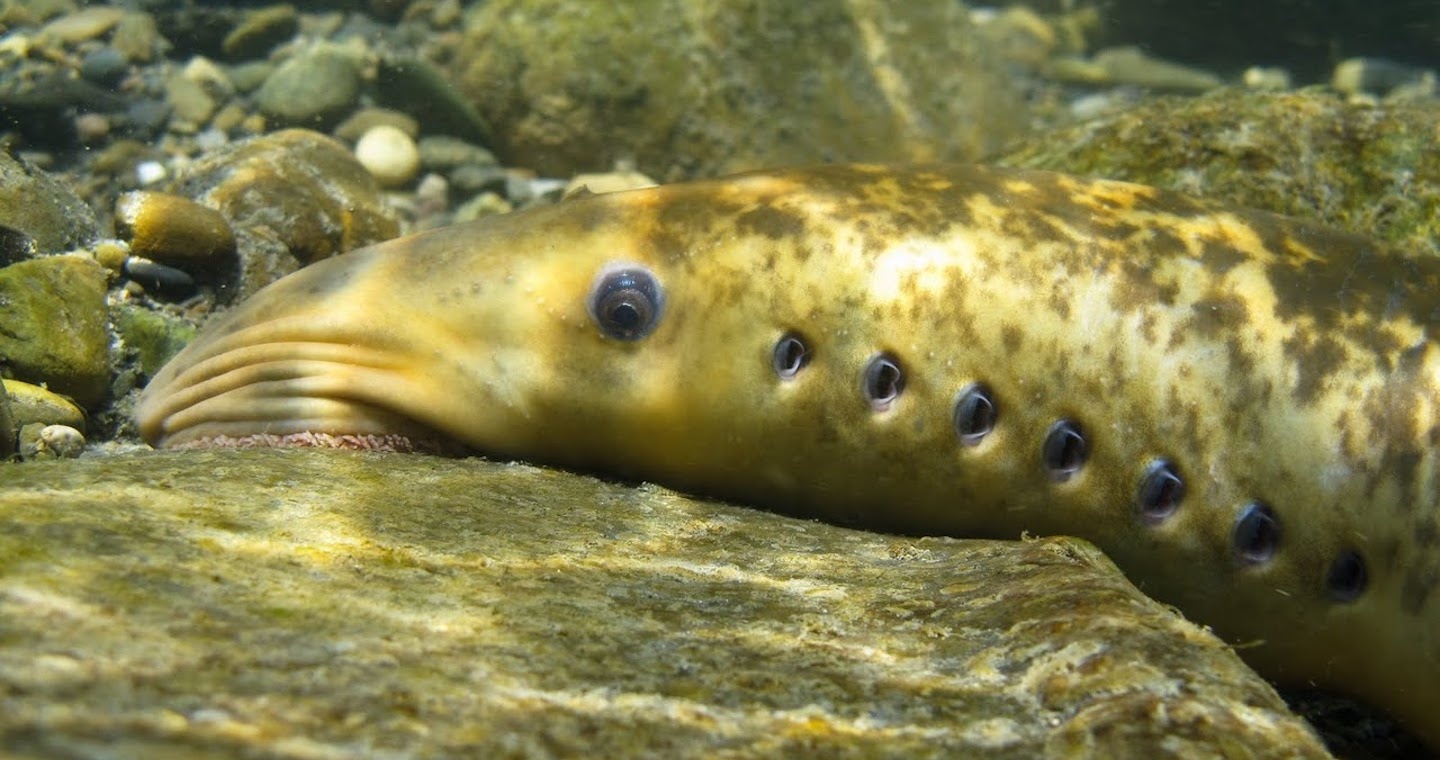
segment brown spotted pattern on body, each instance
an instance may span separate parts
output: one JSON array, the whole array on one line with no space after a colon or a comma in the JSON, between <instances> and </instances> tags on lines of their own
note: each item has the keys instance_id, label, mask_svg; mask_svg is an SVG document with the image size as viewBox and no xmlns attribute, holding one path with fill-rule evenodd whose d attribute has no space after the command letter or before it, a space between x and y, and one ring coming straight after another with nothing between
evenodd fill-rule
<instances>
[{"instance_id":1,"label":"brown spotted pattern on body","mask_svg":"<svg viewBox=\"0 0 1440 760\"><path fill-rule=\"evenodd\" d=\"M1440 317L1440 261L1407 257L1367 239L1268 214L1235 210L1132 184L966 166L913 167L831 166L755 174L599 196L425 233L319 263L273 285L218 320L149 384L137 413L144 436L158 446L273 443L443 447L458 443L483 453L611 473L875 529L962 536L1079 535L1103 547L1142 588L1244 647L1244 657L1278 682L1335 688L1381 705L1440 748L1440 357L1433 332Z\"/></svg>"}]
</instances>

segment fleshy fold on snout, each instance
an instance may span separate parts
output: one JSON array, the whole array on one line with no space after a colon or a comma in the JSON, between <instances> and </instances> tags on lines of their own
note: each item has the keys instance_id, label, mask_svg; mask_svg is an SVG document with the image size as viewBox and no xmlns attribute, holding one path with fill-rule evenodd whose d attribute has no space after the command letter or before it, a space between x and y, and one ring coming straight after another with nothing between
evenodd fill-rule
<instances>
[{"instance_id":1,"label":"fleshy fold on snout","mask_svg":"<svg viewBox=\"0 0 1440 760\"><path fill-rule=\"evenodd\" d=\"M401 411L397 403L415 389L415 376L403 356L359 343L288 339L286 325L269 324L247 328L198 349L193 357L189 348L161 372L143 392L135 413L143 436L152 445L165 448L227 446L316 446L364 449L439 452L454 448L440 434Z\"/></svg>"}]
</instances>

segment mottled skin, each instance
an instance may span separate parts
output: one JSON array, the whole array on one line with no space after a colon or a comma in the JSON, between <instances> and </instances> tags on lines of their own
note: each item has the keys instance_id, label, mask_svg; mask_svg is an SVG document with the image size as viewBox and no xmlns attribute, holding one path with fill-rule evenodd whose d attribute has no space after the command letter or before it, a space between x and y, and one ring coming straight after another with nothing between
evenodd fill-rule
<instances>
[{"instance_id":1,"label":"mottled skin","mask_svg":"<svg viewBox=\"0 0 1440 760\"><path fill-rule=\"evenodd\" d=\"M484 453L607 472L876 529L962 536L1078 535L1099 544L1144 589L1240 645L1247 660L1276 680L1348 691L1392 711L1436 748L1440 743L1440 455L1440 360L1432 331L1440 315L1440 261L1405 257L1365 239L1262 213L1232 210L1136 185L962 166L896 168L837 166L765 173L601 196L417 235L317 264L277 283L217 321L150 383L137 414L146 439L167 446L312 433L456 440ZM644 265L660 279L667 303L657 328L643 340L624 342L602 336L585 304L598 271L617 261ZM1284 532L1273 560L1249 565L1234 558L1232 535L1239 510L1256 499L1272 506ZM1157 525L1137 515L1137 485L1156 456L1176 463L1188 489L1177 513ZM1061 416L1080 422L1090 442L1090 458L1076 478L1056 483L1041 467L1041 440ZM975 380L989 384L1000 408L996 430L977 446L958 446L951 422L955 394ZM862 366L880 350L898 358L908 384L892 408L877 413L862 395ZM1358 600L1334 601L1326 574L1343 551L1363 557L1369 581ZM792 381L776 377L771 350L787 331L806 339L813 359Z\"/></svg>"}]
</instances>

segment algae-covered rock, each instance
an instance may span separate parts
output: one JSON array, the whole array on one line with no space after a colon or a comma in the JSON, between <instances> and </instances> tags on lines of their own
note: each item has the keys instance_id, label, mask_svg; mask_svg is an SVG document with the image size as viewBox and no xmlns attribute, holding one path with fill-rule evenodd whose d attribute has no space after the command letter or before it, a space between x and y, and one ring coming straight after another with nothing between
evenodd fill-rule
<instances>
[{"instance_id":1,"label":"algae-covered rock","mask_svg":"<svg viewBox=\"0 0 1440 760\"><path fill-rule=\"evenodd\" d=\"M193 324L165 313L142 308L130 303L120 303L111 308L112 323L125 351L133 351L136 364L141 373L147 377L155 375L165 363L182 349L195 336L197 329Z\"/></svg>"},{"instance_id":2,"label":"algae-covered rock","mask_svg":"<svg viewBox=\"0 0 1440 760\"><path fill-rule=\"evenodd\" d=\"M397 236L400 224L393 210L387 205L377 183L346 146L322 134L302 129L288 129L247 140L211 153L194 163L170 190L221 212L234 232L241 264L240 281L220 293L222 301L240 300L266 284L308 263Z\"/></svg>"},{"instance_id":3,"label":"algae-covered rock","mask_svg":"<svg viewBox=\"0 0 1440 760\"><path fill-rule=\"evenodd\" d=\"M64 425L83 431L86 427L84 411L68 399L39 386L12 379L0 380L0 386L8 400L8 415L10 422L16 430L25 425L38 424L42 426L55 425Z\"/></svg>"},{"instance_id":4,"label":"algae-covered rock","mask_svg":"<svg viewBox=\"0 0 1440 760\"><path fill-rule=\"evenodd\" d=\"M966 8L957 2L887 3L876 0L819 0L794 4L761 0L650 0L622 3L576 3L565 0L494 0L476 6L455 63L456 84L493 128L493 148L502 161L559 176L612 169L617 160L635 160L638 169L659 179L833 160L902 161L975 158L994 149L1025 126L1023 99L996 50L972 26Z\"/></svg>"},{"instance_id":5,"label":"algae-covered rock","mask_svg":"<svg viewBox=\"0 0 1440 760\"><path fill-rule=\"evenodd\" d=\"M59 253L79 247L98 236L98 223L92 210L62 183L36 168L0 150L0 226L20 232L32 239L38 253Z\"/></svg>"},{"instance_id":6,"label":"algae-covered rock","mask_svg":"<svg viewBox=\"0 0 1440 760\"><path fill-rule=\"evenodd\" d=\"M54 256L17 263L0 269L0 363L5 375L32 383L46 385L49 389L70 396L83 407L93 406L104 397L108 386L109 368L105 294L108 276L105 269L93 259L77 256Z\"/></svg>"},{"instance_id":7,"label":"algae-covered rock","mask_svg":"<svg viewBox=\"0 0 1440 760\"><path fill-rule=\"evenodd\" d=\"M1148 101L1126 112L1034 138L1000 159L998 163L1134 181L1294 216L1314 218L1340 228L1374 235L1420 252L1440 254L1440 153L1434 147L1440 138L1440 101L1418 101L1369 106L1351 104L1317 89L1281 94L1226 90L1195 99L1165 98Z\"/></svg>"},{"instance_id":8,"label":"algae-covered rock","mask_svg":"<svg viewBox=\"0 0 1440 760\"><path fill-rule=\"evenodd\" d=\"M130 756L465 757L1326 757L1313 735L1221 641L1139 594L1091 545L1071 539L1007 542L901 538L861 532L520 465L324 450L229 451L131 455L7 466L0 504L0 743L21 754L67 754L123 745Z\"/></svg>"}]
</instances>

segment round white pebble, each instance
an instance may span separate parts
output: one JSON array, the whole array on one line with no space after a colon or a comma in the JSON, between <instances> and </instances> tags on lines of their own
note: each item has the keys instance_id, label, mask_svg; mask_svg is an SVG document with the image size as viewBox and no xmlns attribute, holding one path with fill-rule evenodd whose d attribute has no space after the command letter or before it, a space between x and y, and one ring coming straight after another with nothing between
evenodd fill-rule
<instances>
[{"instance_id":1,"label":"round white pebble","mask_svg":"<svg viewBox=\"0 0 1440 760\"><path fill-rule=\"evenodd\" d=\"M397 187L405 185L415 178L420 168L420 155L414 140L401 129L388 125L378 125L365 132L355 146L355 154L358 161L385 187Z\"/></svg>"},{"instance_id":2,"label":"round white pebble","mask_svg":"<svg viewBox=\"0 0 1440 760\"><path fill-rule=\"evenodd\" d=\"M154 184L166 178L168 173L164 165L156 161L144 161L136 165L135 169L138 182L142 186L146 186Z\"/></svg>"}]
</instances>

